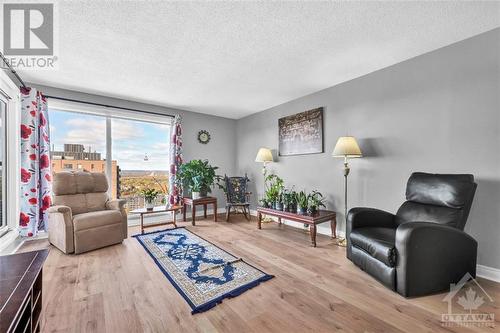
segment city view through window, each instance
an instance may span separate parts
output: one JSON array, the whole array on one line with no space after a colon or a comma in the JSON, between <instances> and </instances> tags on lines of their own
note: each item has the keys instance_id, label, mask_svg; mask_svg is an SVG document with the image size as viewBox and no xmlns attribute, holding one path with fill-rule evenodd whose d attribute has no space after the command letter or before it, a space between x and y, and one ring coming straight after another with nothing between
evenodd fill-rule
<instances>
[{"instance_id":1,"label":"city view through window","mask_svg":"<svg viewBox=\"0 0 500 333\"><path fill-rule=\"evenodd\" d=\"M122 198L127 200L127 211L144 206L144 201L141 191L147 188L154 188L163 194L156 200L158 205L163 203L168 192L169 144L169 137L170 125L131 120L111 118L111 134L107 136L106 117L56 110L50 110L52 172L59 172L65 170L80 170L107 173L111 169L110 186L110 197L115 198ZM111 147L110 169L106 160L108 147Z\"/></svg>"}]
</instances>

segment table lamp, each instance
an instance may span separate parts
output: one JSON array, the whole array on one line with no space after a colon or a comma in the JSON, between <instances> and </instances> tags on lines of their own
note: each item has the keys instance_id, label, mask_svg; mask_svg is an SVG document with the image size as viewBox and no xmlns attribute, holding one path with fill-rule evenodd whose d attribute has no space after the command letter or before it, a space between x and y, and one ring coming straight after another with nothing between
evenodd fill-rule
<instances>
[{"instance_id":1,"label":"table lamp","mask_svg":"<svg viewBox=\"0 0 500 333\"><path fill-rule=\"evenodd\" d=\"M333 157L339 157L344 158L344 200L345 226L347 223L347 214L348 206L347 199L348 201L347 193L348 185L347 180L350 170L348 163L348 158L353 158L362 157L362 154L358 144L355 138L351 136L343 136L338 139L332 154ZM346 242L345 238L338 240L338 244L342 246L346 246Z\"/></svg>"}]
</instances>

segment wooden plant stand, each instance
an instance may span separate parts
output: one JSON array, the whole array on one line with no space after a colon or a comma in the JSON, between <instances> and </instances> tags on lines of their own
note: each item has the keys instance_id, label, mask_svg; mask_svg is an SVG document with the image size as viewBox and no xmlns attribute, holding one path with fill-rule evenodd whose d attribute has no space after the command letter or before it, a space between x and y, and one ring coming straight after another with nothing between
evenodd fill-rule
<instances>
[{"instance_id":1,"label":"wooden plant stand","mask_svg":"<svg viewBox=\"0 0 500 333\"><path fill-rule=\"evenodd\" d=\"M327 210L318 210L315 214L309 215L304 215L272 209L271 208L257 207L257 225L258 229L262 229L262 215L273 216L278 218L278 222L281 224L283 219L306 224L309 224L312 246L316 247L316 237L317 231L316 225L322 223L330 221L331 228L332 232L332 238L336 238L336 212Z\"/></svg>"},{"instance_id":2,"label":"wooden plant stand","mask_svg":"<svg viewBox=\"0 0 500 333\"><path fill-rule=\"evenodd\" d=\"M217 222L217 198L209 196L197 199L193 199L189 197L183 197L183 221L186 221L186 217L187 205L191 206L192 218L192 225L195 226L196 212L196 206L203 205L204 211L204 218L207 218L207 205L212 204L213 206L214 217L214 221Z\"/></svg>"}]
</instances>

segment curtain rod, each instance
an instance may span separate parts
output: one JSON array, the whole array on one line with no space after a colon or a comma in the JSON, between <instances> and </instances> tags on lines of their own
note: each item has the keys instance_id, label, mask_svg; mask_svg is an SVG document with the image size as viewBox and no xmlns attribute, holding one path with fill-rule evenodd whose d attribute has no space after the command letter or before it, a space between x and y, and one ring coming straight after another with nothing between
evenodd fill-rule
<instances>
[{"instance_id":1,"label":"curtain rod","mask_svg":"<svg viewBox=\"0 0 500 333\"><path fill-rule=\"evenodd\" d=\"M158 113L156 112L146 111L137 109L122 107L98 103L90 102L79 100L47 95L43 95L46 97L50 99L56 99L65 101L81 103L96 106L111 108L138 112L155 115L168 117L175 118L175 116L174 115Z\"/></svg>"},{"instance_id":2,"label":"curtain rod","mask_svg":"<svg viewBox=\"0 0 500 333\"><path fill-rule=\"evenodd\" d=\"M11 66L1 51L0 53L0 57L11 72L15 77L21 84L23 88L27 88L26 84L24 82L14 69Z\"/></svg>"}]
</instances>

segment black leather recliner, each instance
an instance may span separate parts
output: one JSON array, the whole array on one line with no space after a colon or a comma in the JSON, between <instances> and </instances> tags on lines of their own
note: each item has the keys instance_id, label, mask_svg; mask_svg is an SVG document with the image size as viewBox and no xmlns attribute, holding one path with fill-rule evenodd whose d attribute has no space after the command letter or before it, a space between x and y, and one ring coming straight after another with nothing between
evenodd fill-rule
<instances>
[{"instance_id":1,"label":"black leather recliner","mask_svg":"<svg viewBox=\"0 0 500 333\"><path fill-rule=\"evenodd\" d=\"M408 180L406 192L406 199L395 215L378 209L360 207L351 209L348 214L346 231L347 247L347 258L389 288L406 297L419 296L435 293L450 289L450 283L456 283L468 272L475 277L476 271L477 241L463 231L468 217L477 185L472 174L441 174L413 173Z\"/></svg>"}]
</instances>

